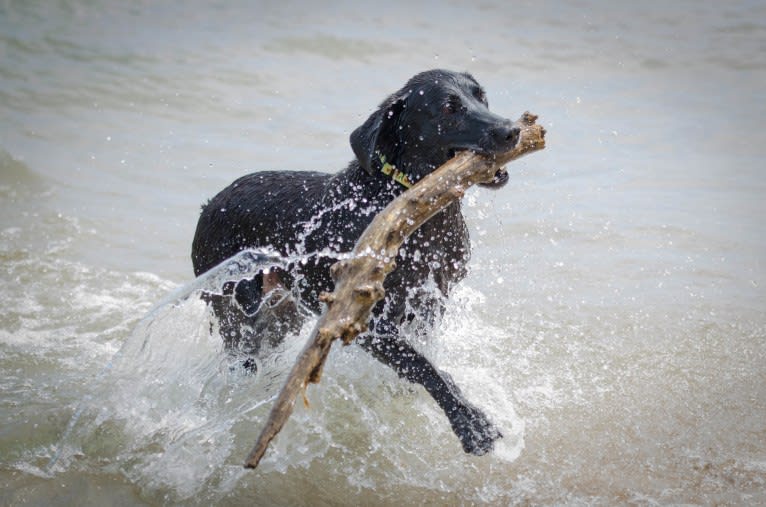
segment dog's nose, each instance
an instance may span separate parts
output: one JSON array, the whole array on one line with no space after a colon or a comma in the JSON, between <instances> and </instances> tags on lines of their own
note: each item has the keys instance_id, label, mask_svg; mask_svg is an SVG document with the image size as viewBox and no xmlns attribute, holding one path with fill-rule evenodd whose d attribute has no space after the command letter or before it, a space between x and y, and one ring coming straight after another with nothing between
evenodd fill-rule
<instances>
[{"instance_id":1,"label":"dog's nose","mask_svg":"<svg viewBox=\"0 0 766 507\"><path fill-rule=\"evenodd\" d=\"M515 145L518 140L520 133L520 127L514 126L512 122L506 121L492 129L491 134L493 139L498 146L504 146L511 147Z\"/></svg>"}]
</instances>

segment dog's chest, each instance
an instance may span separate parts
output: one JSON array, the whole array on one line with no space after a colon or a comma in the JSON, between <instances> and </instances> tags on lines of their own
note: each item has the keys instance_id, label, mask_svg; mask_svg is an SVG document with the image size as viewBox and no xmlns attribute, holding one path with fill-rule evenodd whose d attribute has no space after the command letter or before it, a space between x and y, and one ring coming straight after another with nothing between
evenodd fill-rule
<instances>
[{"instance_id":1,"label":"dog's chest","mask_svg":"<svg viewBox=\"0 0 766 507\"><path fill-rule=\"evenodd\" d=\"M433 217L410 236L404 243L397 259L397 274L410 286L420 284L427 278L432 277L439 287L446 293L450 285L463 279L466 274L466 265L470 257L470 242L466 225L461 212L459 203L454 203Z\"/></svg>"}]
</instances>

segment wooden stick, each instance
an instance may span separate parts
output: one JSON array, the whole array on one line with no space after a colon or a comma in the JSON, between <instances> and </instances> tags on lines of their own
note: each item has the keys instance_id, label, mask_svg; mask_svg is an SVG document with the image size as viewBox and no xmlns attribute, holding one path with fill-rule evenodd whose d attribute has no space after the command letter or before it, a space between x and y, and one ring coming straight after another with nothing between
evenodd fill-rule
<instances>
[{"instance_id":1,"label":"wooden stick","mask_svg":"<svg viewBox=\"0 0 766 507\"><path fill-rule=\"evenodd\" d=\"M367 330L372 308L384 295L383 283L385 276L395 268L395 258L403 241L431 217L455 200L461 198L467 188L474 184L491 181L498 169L507 163L529 153L543 149L545 145L545 129L534 122L538 117L527 112L515 123L520 129L520 139L512 150L491 158L463 151L395 199L373 219L358 241L350 258L338 262L330 269L336 286L333 294L324 293L319 297L327 306L305 347L298 358L272 409L267 422L245 463L245 468L255 468L264 454L271 440L277 435L292 412L298 392L304 391L309 383L319 383L323 366L333 341L340 338L346 346L358 335Z\"/></svg>"}]
</instances>

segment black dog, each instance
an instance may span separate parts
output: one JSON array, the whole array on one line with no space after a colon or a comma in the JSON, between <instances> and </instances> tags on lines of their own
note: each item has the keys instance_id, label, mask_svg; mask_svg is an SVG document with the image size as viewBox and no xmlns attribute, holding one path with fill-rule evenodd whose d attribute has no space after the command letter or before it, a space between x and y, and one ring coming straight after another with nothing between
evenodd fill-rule
<instances>
[{"instance_id":1,"label":"black dog","mask_svg":"<svg viewBox=\"0 0 766 507\"><path fill-rule=\"evenodd\" d=\"M460 151L469 150L490 155L511 149L518 141L519 131L510 121L489 112L484 91L471 75L436 69L415 75L403 88L386 99L367 121L349 136L356 158L346 169L334 175L315 172L260 172L241 177L203 206L191 252L197 276L248 247L272 247L285 256L304 256L289 269L274 270L225 288L224 295L208 295L227 347L256 351L259 331L281 334L300 317L285 293L295 292L312 311L320 312L319 293L334 289L329 267L336 261L334 254L351 251L366 226L391 200ZM466 452L481 455L492 449L494 441L502 436L481 410L469 403L447 373L438 370L400 335L400 326L416 318L433 323L443 312L443 299L465 275L470 252L469 236L458 201L431 218L405 242L396 261L396 269L385 279L386 298L374 307L370 331L357 339L359 344L406 379L423 385L444 411ZM501 169L486 186L497 188L507 183L508 174ZM265 325L258 320L261 308L271 309L274 317Z\"/></svg>"}]
</instances>

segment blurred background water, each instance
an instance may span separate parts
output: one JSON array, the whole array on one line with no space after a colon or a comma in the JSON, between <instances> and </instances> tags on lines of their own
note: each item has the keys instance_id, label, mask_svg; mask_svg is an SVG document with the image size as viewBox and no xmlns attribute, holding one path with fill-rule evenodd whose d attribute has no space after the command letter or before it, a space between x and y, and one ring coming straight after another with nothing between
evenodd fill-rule
<instances>
[{"instance_id":1,"label":"blurred background water","mask_svg":"<svg viewBox=\"0 0 766 507\"><path fill-rule=\"evenodd\" d=\"M1 0L0 16L0 505L466 505L765 504L766 498L766 239L765 230L766 5L762 2L599 2L593 1L363 2L251 1L125 2L89 0ZM428 352L501 427L505 436L494 453L480 458L464 455L446 420L424 390L411 387L354 347L333 349L322 383L309 389L310 408L299 407L257 471L244 472L240 466L266 415L281 364L274 362L274 380L254 380L231 369L208 329L206 310L195 298L147 312L173 290L193 290L189 251L200 204L243 173L268 169L340 170L352 157L347 138L381 100L417 72L436 67L471 71L487 90L491 109L512 118L533 110L548 130L548 149L509 165L512 181L498 193L473 188L463 201L475 246L470 275L461 285ZM299 338L276 358L295 353Z\"/></svg>"}]
</instances>

